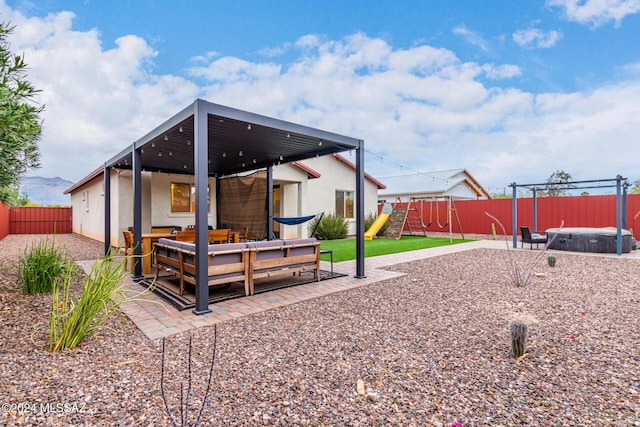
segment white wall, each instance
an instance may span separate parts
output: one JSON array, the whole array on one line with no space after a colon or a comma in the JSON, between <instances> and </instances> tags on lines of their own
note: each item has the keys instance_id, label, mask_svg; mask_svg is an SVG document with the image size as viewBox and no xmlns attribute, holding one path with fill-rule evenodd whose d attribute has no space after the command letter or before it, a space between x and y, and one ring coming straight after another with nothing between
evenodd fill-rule
<instances>
[{"instance_id":1,"label":"white wall","mask_svg":"<svg viewBox=\"0 0 640 427\"><path fill-rule=\"evenodd\" d=\"M194 176L172 174L151 173L151 186L150 190L151 198L149 205L150 221L153 226L179 226L184 229L189 225L195 225L195 213L177 212L171 212L171 183L175 183L194 184L195 180ZM209 178L209 195L208 224L215 227L217 220L215 205L216 195L216 185L215 178Z\"/></svg>"},{"instance_id":2,"label":"white wall","mask_svg":"<svg viewBox=\"0 0 640 427\"><path fill-rule=\"evenodd\" d=\"M71 194L71 205L73 209L73 213L72 228L73 232L100 241L104 241L104 204L103 179L100 177L82 186Z\"/></svg>"},{"instance_id":3,"label":"white wall","mask_svg":"<svg viewBox=\"0 0 640 427\"><path fill-rule=\"evenodd\" d=\"M304 160L303 163L321 174L321 178L309 180L305 198L308 202L308 207L313 213L325 211L325 215L335 214L335 194L336 190L348 191L356 191L356 181L355 170L342 162L331 155L320 157ZM377 215L377 185L368 179L365 179L364 209L365 213L365 219L369 214ZM356 223L355 219L349 219L349 235L355 235L356 231Z\"/></svg>"},{"instance_id":4,"label":"white wall","mask_svg":"<svg viewBox=\"0 0 640 427\"><path fill-rule=\"evenodd\" d=\"M194 184L194 178L189 176L143 172L141 185L142 189L142 232L146 233L151 231L152 226L176 225L185 228L189 225L195 224L195 213L171 213L171 203L170 186L172 182ZM71 204L73 208L73 232L80 234L99 241L104 241L104 220L105 204L103 190L103 178L101 174L100 176L71 193ZM112 246L121 247L124 245L122 232L133 226L133 190L132 175L130 171L118 170L111 170L111 231L110 242ZM211 198L214 202L210 204L208 220L209 224L215 226L216 220L215 209L215 178L210 178L209 183Z\"/></svg>"},{"instance_id":5,"label":"white wall","mask_svg":"<svg viewBox=\"0 0 640 427\"><path fill-rule=\"evenodd\" d=\"M274 183L281 186L282 195L281 216L291 217L315 214L323 212L327 215L335 213L335 190L356 191L355 170L330 155L317 158L309 159L302 162L322 175L318 179L308 179L308 173L297 167L287 163L273 168ZM152 226L179 226L184 228L195 223L195 213L171 213L171 182L194 184L194 177L185 175L167 174L144 172L142 176L142 214L142 232L149 232ZM104 242L104 207L103 178L100 176L71 193L71 204L73 208L73 232ZM133 225L133 195L131 171L120 170L111 170L111 246L123 246L122 232ZM377 185L369 180L365 179L365 217L370 214L377 215ZM296 226L281 225L281 237L286 238L307 237L309 223ZM215 191L216 187L214 178L209 178L210 202L208 220L209 225L216 226ZM354 219L349 221L349 235L355 235L356 228Z\"/></svg>"},{"instance_id":6,"label":"white wall","mask_svg":"<svg viewBox=\"0 0 640 427\"><path fill-rule=\"evenodd\" d=\"M316 213L308 205L308 201L303 195L307 193L307 173L298 167L291 164L285 164L273 167L273 176L274 184L280 185L282 198L280 209L281 209L280 216L285 217L294 217L310 215ZM279 224L280 232L280 238L287 238L289 239L301 237L301 238L308 237L308 223L295 226Z\"/></svg>"}]
</instances>

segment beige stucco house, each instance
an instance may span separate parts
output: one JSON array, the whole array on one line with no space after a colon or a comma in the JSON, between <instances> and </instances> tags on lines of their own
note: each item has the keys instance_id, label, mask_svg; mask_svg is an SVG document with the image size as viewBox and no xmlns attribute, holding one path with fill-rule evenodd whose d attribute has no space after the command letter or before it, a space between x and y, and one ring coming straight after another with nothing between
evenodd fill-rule
<instances>
[{"instance_id":1,"label":"beige stucco house","mask_svg":"<svg viewBox=\"0 0 640 427\"><path fill-rule=\"evenodd\" d=\"M356 235L356 222L354 216L355 185L355 164L348 159L348 155L333 154L304 160L273 166L274 217L294 217L323 213L336 214L349 218L349 235ZM190 203L176 206L176 195L182 186L187 194L193 190L194 177L190 175L149 172L142 172L142 233L151 232L151 227L176 226L184 228L195 223L195 214ZM73 211L73 232L80 234L99 241L104 241L104 218L105 212L104 199L104 168L100 167L67 189L64 194L70 194ZM110 169L111 210L111 234L109 238L112 246L123 246L122 232L133 225L133 183L131 170ZM385 188L384 184L365 173L365 213L377 214L378 190ZM274 230L280 238L308 237L309 232L308 223L291 226L274 222ZM215 226L218 222L217 211L215 204L216 178L208 177L211 204L208 208L208 223Z\"/></svg>"}]
</instances>

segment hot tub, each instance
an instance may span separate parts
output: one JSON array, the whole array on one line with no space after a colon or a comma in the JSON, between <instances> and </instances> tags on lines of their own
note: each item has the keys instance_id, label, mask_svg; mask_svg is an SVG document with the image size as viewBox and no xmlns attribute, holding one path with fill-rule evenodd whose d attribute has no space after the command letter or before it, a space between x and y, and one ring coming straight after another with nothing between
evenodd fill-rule
<instances>
[{"instance_id":1,"label":"hot tub","mask_svg":"<svg viewBox=\"0 0 640 427\"><path fill-rule=\"evenodd\" d=\"M557 236L549 246L549 249L563 250L581 252L604 253L617 253L617 229L614 227L594 228L586 227L575 227L571 228L552 228L545 230L549 241L557 234ZM630 231L622 229L622 252L627 253L631 252L633 239Z\"/></svg>"}]
</instances>

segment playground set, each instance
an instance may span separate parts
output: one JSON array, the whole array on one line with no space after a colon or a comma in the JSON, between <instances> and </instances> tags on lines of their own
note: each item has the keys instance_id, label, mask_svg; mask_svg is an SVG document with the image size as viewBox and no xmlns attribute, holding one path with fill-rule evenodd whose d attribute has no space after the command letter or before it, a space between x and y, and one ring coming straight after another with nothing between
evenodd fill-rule
<instances>
[{"instance_id":1,"label":"playground set","mask_svg":"<svg viewBox=\"0 0 640 427\"><path fill-rule=\"evenodd\" d=\"M453 234L451 224L452 216L454 216L464 240L461 223L452 196L448 197L428 197L421 198L411 197L409 202L402 202L398 197L394 203L384 203L376 220L364 234L365 240L372 240L383 227L387 225L382 235L377 237L388 239L400 239L406 226L411 235L421 234L427 237L427 231L440 232L448 230L452 239ZM427 222L424 202L429 202L429 217ZM441 221L440 204L446 205Z\"/></svg>"}]
</instances>

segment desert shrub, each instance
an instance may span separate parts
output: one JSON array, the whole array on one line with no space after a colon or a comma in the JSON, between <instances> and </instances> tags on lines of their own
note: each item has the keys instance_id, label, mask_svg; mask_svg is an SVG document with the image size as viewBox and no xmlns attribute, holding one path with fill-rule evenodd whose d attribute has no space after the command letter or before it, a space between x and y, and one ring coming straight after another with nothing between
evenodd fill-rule
<instances>
[{"instance_id":1,"label":"desert shrub","mask_svg":"<svg viewBox=\"0 0 640 427\"><path fill-rule=\"evenodd\" d=\"M75 297L71 292L72 276L69 272L60 280L55 281L53 286L51 312L49 327L50 350L55 352L75 347L104 323L121 303L134 299L124 295L124 286L119 284L124 277L123 264L112 262L111 258L107 257L95 263L83 284L82 291L79 297Z\"/></svg>"},{"instance_id":2,"label":"desert shrub","mask_svg":"<svg viewBox=\"0 0 640 427\"><path fill-rule=\"evenodd\" d=\"M553 238L546 243L544 249L529 263L522 266L517 263L512 255L511 247L510 247L505 228L500 220L487 212L484 213L496 222L501 229L507 246L507 259L506 263L509 274L515 286L520 287L525 286L532 276L533 268L544 255L557 236L564 225L564 220L561 221L558 231L553 237Z\"/></svg>"},{"instance_id":3,"label":"desert shrub","mask_svg":"<svg viewBox=\"0 0 640 427\"><path fill-rule=\"evenodd\" d=\"M373 224L377 218L377 216L375 216L371 213L370 212L365 220L365 224L364 227L365 231L369 229ZM376 234L376 236L380 236L384 235L384 233L387 227L387 223L385 223Z\"/></svg>"},{"instance_id":4,"label":"desert shrub","mask_svg":"<svg viewBox=\"0 0 640 427\"><path fill-rule=\"evenodd\" d=\"M74 271L74 264L68 260L67 256L60 248L56 246L54 239L44 239L36 244L32 243L30 249L25 249L24 255L18 260L18 278L23 294L39 294L50 293L55 282L60 279L66 274Z\"/></svg>"},{"instance_id":5,"label":"desert shrub","mask_svg":"<svg viewBox=\"0 0 640 427\"><path fill-rule=\"evenodd\" d=\"M310 225L310 229L316 228L315 237L321 240L330 240L347 238L348 232L348 221L346 218L337 216L331 214L323 216L321 219L315 218Z\"/></svg>"}]
</instances>

